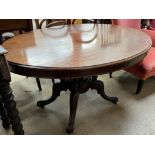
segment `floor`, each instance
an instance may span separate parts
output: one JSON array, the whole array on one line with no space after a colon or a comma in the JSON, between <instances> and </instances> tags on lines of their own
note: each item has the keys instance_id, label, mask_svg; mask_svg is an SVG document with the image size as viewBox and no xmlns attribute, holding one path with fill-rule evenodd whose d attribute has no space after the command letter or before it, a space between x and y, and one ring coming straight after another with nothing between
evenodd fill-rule
<instances>
[{"instance_id":1,"label":"floor","mask_svg":"<svg viewBox=\"0 0 155 155\"><path fill-rule=\"evenodd\" d=\"M116 96L120 99L117 105L115 105L103 99L97 94L95 90L89 90L87 93L80 95L76 118L75 125L74 135L136 135L155 134L155 95L154 78L149 79L145 83L143 91L139 95L135 95L134 93L136 86L137 79L128 73L123 71L113 72L113 77L111 80L108 75L99 76L99 79L105 81L105 89L106 93L110 96ZM39 92L36 83L35 78L29 78L22 76L11 74L12 78L11 86L13 90L23 125L24 126L25 134L30 135L66 135L65 129L67 125L69 112L69 92L62 92L59 98L51 104L44 109L40 109L36 106L36 102L39 100L48 98L51 94L51 87L52 83L50 79L41 79L42 88L43 88L42 92ZM9 135L14 133L10 130L4 130L0 125L0 134L5 134Z\"/></svg>"}]
</instances>

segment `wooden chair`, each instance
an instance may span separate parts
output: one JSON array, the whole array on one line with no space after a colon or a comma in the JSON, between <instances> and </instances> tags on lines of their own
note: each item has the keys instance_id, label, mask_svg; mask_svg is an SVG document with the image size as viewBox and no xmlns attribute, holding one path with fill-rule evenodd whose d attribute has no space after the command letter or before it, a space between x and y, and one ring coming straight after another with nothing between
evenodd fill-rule
<instances>
[{"instance_id":1,"label":"wooden chair","mask_svg":"<svg viewBox=\"0 0 155 155\"><path fill-rule=\"evenodd\" d=\"M1 19L0 22L0 44L1 44L8 39L9 39L15 36L15 33L23 34L21 33L26 32L33 30L32 20L30 19ZM42 90L39 78L36 78L36 80L38 87L40 91Z\"/></svg>"},{"instance_id":2,"label":"wooden chair","mask_svg":"<svg viewBox=\"0 0 155 155\"><path fill-rule=\"evenodd\" d=\"M40 19L35 19L36 28L39 29L41 29L42 28L44 23L45 23L45 27L49 27L62 25L71 24L70 20L66 19L46 19L38 20Z\"/></svg>"},{"instance_id":3,"label":"wooden chair","mask_svg":"<svg viewBox=\"0 0 155 155\"><path fill-rule=\"evenodd\" d=\"M90 20L86 19L82 19L82 23L90 23L103 24L111 24L111 22L112 24L111 19L92 19Z\"/></svg>"}]
</instances>

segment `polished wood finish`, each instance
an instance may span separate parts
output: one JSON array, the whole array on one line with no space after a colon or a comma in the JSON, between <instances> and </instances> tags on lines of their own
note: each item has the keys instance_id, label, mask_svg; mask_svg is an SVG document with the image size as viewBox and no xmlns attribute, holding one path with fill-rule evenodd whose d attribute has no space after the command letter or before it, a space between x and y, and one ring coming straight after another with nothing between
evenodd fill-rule
<instances>
[{"instance_id":1,"label":"polished wood finish","mask_svg":"<svg viewBox=\"0 0 155 155\"><path fill-rule=\"evenodd\" d=\"M42 29L43 27L43 26L47 28L55 26L61 26L59 25L63 26L61 28L65 26L67 24L71 24L70 21L71 20L63 19L46 19L38 20L40 19L35 19L36 27L38 29ZM37 84L40 91L42 90L41 85L39 78L36 78ZM52 77L52 81L54 84L54 80Z\"/></svg>"},{"instance_id":2,"label":"polished wood finish","mask_svg":"<svg viewBox=\"0 0 155 155\"><path fill-rule=\"evenodd\" d=\"M16 31L20 31L18 32L19 33L15 32L15 33L19 34L18 33L22 34L24 32L30 31L33 30L32 19L0 19L0 44L2 44L2 42L6 41L6 40L11 38L14 37L15 34L14 33L10 33L12 30L13 32ZM38 87L40 91L42 90L39 78L36 79Z\"/></svg>"},{"instance_id":3,"label":"polished wood finish","mask_svg":"<svg viewBox=\"0 0 155 155\"><path fill-rule=\"evenodd\" d=\"M66 131L69 133L73 132L74 128L74 124L79 94L86 92L89 88L94 89L105 99L114 103L118 102L118 98L107 96L104 91L104 85L102 81L97 80L97 75L107 73L128 67L135 64L143 59L151 45L151 40L149 36L143 32L135 29L127 28L118 26L97 24L86 24L84 25L81 24L77 25L72 25L56 26L39 30L35 30L32 32L17 36L5 42L3 46L9 51L6 55L11 71L15 73L28 76L32 76L50 78L60 78L62 82L53 84L53 93L49 100L39 101L37 104L40 108L52 102L59 96L61 91L69 89L71 93L70 96L70 115L68 125Z\"/></svg>"},{"instance_id":4,"label":"polished wood finish","mask_svg":"<svg viewBox=\"0 0 155 155\"><path fill-rule=\"evenodd\" d=\"M86 24L84 25L76 25L66 26L60 30L59 27L49 28L45 28L41 30L37 30L21 35L19 35L3 43L3 47L7 49L9 52L6 56L10 66L11 71L15 73L28 76L49 77L57 78L78 77L84 76L97 75L124 68L128 67L135 64L143 58L147 51L151 46L151 40L149 36L143 32L134 29L117 26L96 24Z\"/></svg>"},{"instance_id":5,"label":"polished wood finish","mask_svg":"<svg viewBox=\"0 0 155 155\"><path fill-rule=\"evenodd\" d=\"M24 134L23 127L20 121L20 119L18 111L16 108L16 103L14 99L14 97L12 93L12 88L11 90L9 82L11 81L10 71L9 73L9 71L7 62L4 55L4 54L8 52L3 48L0 45L0 114L2 122L3 127L7 129L8 127L9 129L11 123L12 127L12 131L13 130L15 134Z\"/></svg>"}]
</instances>

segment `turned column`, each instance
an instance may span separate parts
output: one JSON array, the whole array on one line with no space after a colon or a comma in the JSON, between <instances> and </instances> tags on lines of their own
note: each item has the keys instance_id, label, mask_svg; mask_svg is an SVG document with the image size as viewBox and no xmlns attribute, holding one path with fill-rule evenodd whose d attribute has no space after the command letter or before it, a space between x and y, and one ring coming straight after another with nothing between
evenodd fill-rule
<instances>
[{"instance_id":1,"label":"turned column","mask_svg":"<svg viewBox=\"0 0 155 155\"><path fill-rule=\"evenodd\" d=\"M12 129L14 132L14 134L24 134L23 126L22 125L20 120L19 113L16 107L16 102L15 102L11 87L10 86L11 77L10 74L8 67L8 65L4 55L6 53L5 49L0 46L0 113L2 121L2 124L4 128L8 128L10 125L10 124L12 125Z\"/></svg>"}]
</instances>

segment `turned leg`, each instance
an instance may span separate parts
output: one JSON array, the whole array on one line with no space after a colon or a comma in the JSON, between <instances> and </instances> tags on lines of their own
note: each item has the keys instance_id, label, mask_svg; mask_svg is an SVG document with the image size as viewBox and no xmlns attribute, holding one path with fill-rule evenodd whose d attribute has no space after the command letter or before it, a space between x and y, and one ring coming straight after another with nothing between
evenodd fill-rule
<instances>
[{"instance_id":1,"label":"turned leg","mask_svg":"<svg viewBox=\"0 0 155 155\"><path fill-rule=\"evenodd\" d=\"M10 120L10 124L12 125L12 129L14 132L14 134L18 134L20 135L24 134L23 126L22 125L20 119L18 110L16 108L16 103L14 99L14 97L12 93L12 89L10 87L9 82L6 82L0 85L0 92L4 105L5 108L7 113Z\"/></svg>"},{"instance_id":2,"label":"turned leg","mask_svg":"<svg viewBox=\"0 0 155 155\"><path fill-rule=\"evenodd\" d=\"M96 89L98 93L99 94L105 99L116 104L118 102L118 98L114 97L110 97L105 94L104 89L104 83L101 81L98 80L94 82L90 81L90 85L89 83L91 89Z\"/></svg>"},{"instance_id":3,"label":"turned leg","mask_svg":"<svg viewBox=\"0 0 155 155\"><path fill-rule=\"evenodd\" d=\"M63 90L67 90L62 83L55 83L53 86L52 96L47 100L42 101L38 101L37 103L37 107L38 106L42 108L46 105L47 105L54 101L54 99L55 101L57 97L60 96L60 92Z\"/></svg>"},{"instance_id":4,"label":"turned leg","mask_svg":"<svg viewBox=\"0 0 155 155\"><path fill-rule=\"evenodd\" d=\"M40 79L38 78L36 78L37 85L39 89L39 91L42 91L41 82L40 84Z\"/></svg>"},{"instance_id":5,"label":"turned leg","mask_svg":"<svg viewBox=\"0 0 155 155\"><path fill-rule=\"evenodd\" d=\"M3 41L2 34L0 34L0 45L1 45Z\"/></svg>"},{"instance_id":6,"label":"turned leg","mask_svg":"<svg viewBox=\"0 0 155 155\"><path fill-rule=\"evenodd\" d=\"M9 119L7 115L7 113L4 107L3 102L0 96L0 114L2 122L2 124L3 128L8 129L10 127L10 123Z\"/></svg>"},{"instance_id":7,"label":"turned leg","mask_svg":"<svg viewBox=\"0 0 155 155\"><path fill-rule=\"evenodd\" d=\"M70 97L70 113L69 122L66 130L68 133L72 133L74 130L74 124L76 113L78 103L79 93L73 92L71 92Z\"/></svg>"},{"instance_id":8,"label":"turned leg","mask_svg":"<svg viewBox=\"0 0 155 155\"><path fill-rule=\"evenodd\" d=\"M60 79L62 80L58 83L53 84L53 93L50 99L43 101L38 101L37 105L40 107L43 107L48 104L54 101L60 94L60 92L64 90L65 92L68 88L69 89L71 93L70 96L70 113L68 125L66 129L66 130L68 133L72 133L74 129L74 123L76 115L76 110L77 110L79 94L81 94L86 92L90 89L88 88L95 89L96 89L99 94L105 99L114 103L116 103L118 102L118 98L114 97L110 97L105 94L104 89L104 85L102 81L98 80L97 81L97 76L93 76L91 77L86 78L70 79Z\"/></svg>"},{"instance_id":9,"label":"turned leg","mask_svg":"<svg viewBox=\"0 0 155 155\"><path fill-rule=\"evenodd\" d=\"M55 84L55 81L52 77L52 83Z\"/></svg>"},{"instance_id":10,"label":"turned leg","mask_svg":"<svg viewBox=\"0 0 155 155\"><path fill-rule=\"evenodd\" d=\"M110 72L109 75L110 78L112 78L112 72Z\"/></svg>"},{"instance_id":11,"label":"turned leg","mask_svg":"<svg viewBox=\"0 0 155 155\"><path fill-rule=\"evenodd\" d=\"M136 94L139 94L140 93L142 89L144 84L144 80L139 80L137 84Z\"/></svg>"}]
</instances>

